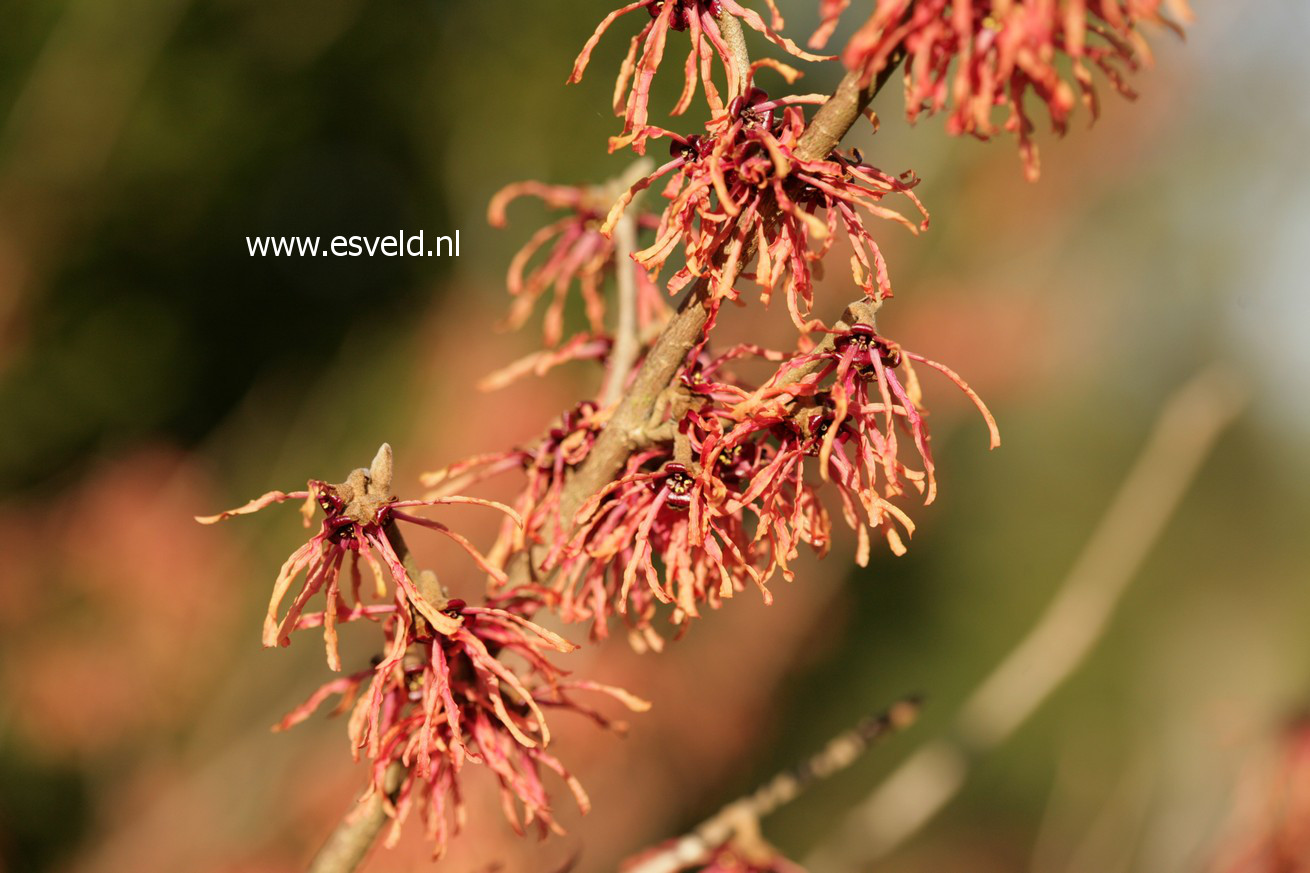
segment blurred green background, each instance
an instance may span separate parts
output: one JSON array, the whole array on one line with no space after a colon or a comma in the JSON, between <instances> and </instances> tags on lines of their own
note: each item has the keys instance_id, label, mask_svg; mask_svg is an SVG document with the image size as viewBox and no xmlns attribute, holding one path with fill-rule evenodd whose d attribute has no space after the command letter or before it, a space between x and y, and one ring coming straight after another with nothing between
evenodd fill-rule
<instances>
[{"instance_id":1,"label":"blurred green background","mask_svg":"<svg viewBox=\"0 0 1310 873\"><path fill-rule=\"evenodd\" d=\"M545 213L516 206L507 232L486 228L485 202L509 181L599 182L622 171L623 157L606 155L612 75L636 21L616 25L580 86L563 86L574 55L611 4L592 0L366 3L361 0L28 0L7 5L0 44L0 526L0 871L300 869L360 784L340 723L321 719L281 736L266 728L324 678L315 644L262 652L257 631L270 581L299 534L294 511L202 530L190 517L364 464L382 439L394 444L403 476L526 439L596 384L581 366L497 396L473 392L475 378L532 350L536 327L502 334L505 265ZM1035 621L1110 501L1168 395L1207 363L1229 362L1254 400L1205 465L1087 664L1008 743L979 759L960 797L920 835L869 868L890 871L1215 871L1258 830L1242 800L1278 780L1279 737L1310 700L1310 497L1307 278L1310 6L1274 0L1198 1L1186 42L1151 33L1157 65L1136 78L1135 104L1105 93L1103 119L1058 141L1043 137L1043 180L1026 185L1012 144L947 140L937 119L906 127L894 88L877 100L882 129L850 140L887 171L917 170L934 228L919 238L881 227L898 295L885 311L885 331L964 374L998 414L1005 445L989 455L981 426L947 384L929 379L942 492L903 559L877 552L868 571L848 570L849 542L778 590L770 610L744 596L659 658L633 656L620 641L579 654L578 668L619 681L658 704L621 742L570 723L561 751L591 790L596 810L546 846L513 840L486 792L471 795L471 829L445 865L551 871L581 849L580 869L597 870L683 829L872 710L911 690L929 694L923 723L766 823L766 834L797 859L824 845L844 814L916 746L947 731L958 706ZM245 236L385 233L462 231L461 258L251 258ZM743 332L783 342L784 310L732 312ZM421 869L427 849L412 833L368 869ZM817 3L780 0L792 36L811 32ZM675 51L652 104L666 110L680 85ZM835 279L823 293L834 316L850 295ZM830 89L836 72L815 68L805 90Z\"/></svg>"}]
</instances>

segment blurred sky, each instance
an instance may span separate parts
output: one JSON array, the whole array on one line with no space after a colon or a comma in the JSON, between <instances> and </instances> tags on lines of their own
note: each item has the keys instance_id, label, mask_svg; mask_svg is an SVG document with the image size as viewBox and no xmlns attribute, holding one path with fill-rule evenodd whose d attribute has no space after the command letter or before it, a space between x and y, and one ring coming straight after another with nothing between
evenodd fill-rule
<instances>
[{"instance_id":1,"label":"blurred sky","mask_svg":"<svg viewBox=\"0 0 1310 873\"><path fill-rule=\"evenodd\" d=\"M487 199L510 181L597 182L621 172L623 159L605 154L612 77L632 22L605 38L582 85L563 85L575 53L610 4L596 0L369 3L357 0L24 0L6 9L0 63L0 523L8 533L0 579L0 870L299 870L360 784L339 722L320 719L280 736L266 728L324 679L315 644L262 652L257 633L269 584L300 533L294 511L202 530L189 520L268 490L345 474L390 440L403 482L463 455L525 441L595 385L583 366L489 396L468 387L477 377L534 349L536 326L500 333L507 261L546 214L517 204L504 231L485 226ZM592 792L596 810L546 847L510 838L485 784L473 793L471 831L446 866L552 870L582 846L582 870L599 870L686 827L868 712L911 690L930 694L923 724L767 824L769 837L800 858L914 746L943 732L963 699L1036 619L1107 504L1168 395L1207 364L1225 360L1248 381L1255 400L1203 469L1090 661L1012 741L981 762L958 802L879 871L1215 870L1226 841L1243 839L1239 785L1263 785L1287 720L1310 704L1309 476L1310 297L1304 264L1309 234L1310 6L1299 0L1197 0L1186 42L1155 34L1156 67L1136 77L1137 102L1105 94L1102 121L1042 142L1043 180L1025 184L1013 144L947 140L938 119L907 127L893 88L876 101L882 130L852 137L876 165L919 173L933 228L921 237L880 227L898 295L880 317L888 334L962 372L998 413L1005 445L989 455L982 426L947 384L926 378L943 491L906 555L851 573L848 542L779 591L772 609L743 596L659 658L634 656L619 642L583 650L576 664L656 700L623 742L571 724L560 742ZM246 256L246 235L444 233L461 229L461 259L259 259ZM750 310L728 329L760 341L786 342L786 313ZM426 847L412 834L368 869L421 870ZM791 35L807 35L816 18L813 0L781 0ZM835 271L823 293L834 316L850 296ZM679 83L664 77L653 105L670 107ZM816 69L807 88L831 88L835 73ZM425 559L456 562L453 554L421 543ZM363 637L345 643L360 660L369 657ZM468 518L484 542L492 523Z\"/></svg>"}]
</instances>

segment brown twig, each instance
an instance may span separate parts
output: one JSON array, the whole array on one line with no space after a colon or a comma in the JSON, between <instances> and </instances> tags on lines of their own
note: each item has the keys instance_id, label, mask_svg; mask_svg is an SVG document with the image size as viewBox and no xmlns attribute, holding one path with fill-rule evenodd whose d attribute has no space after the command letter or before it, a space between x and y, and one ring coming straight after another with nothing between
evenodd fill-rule
<instances>
[{"instance_id":1,"label":"brown twig","mask_svg":"<svg viewBox=\"0 0 1310 873\"><path fill-rule=\"evenodd\" d=\"M730 78L730 93L734 95L745 94L749 86L750 74L749 48L740 21L730 13L723 11L716 18L722 39L727 48L731 68L727 71Z\"/></svg>"},{"instance_id":2,"label":"brown twig","mask_svg":"<svg viewBox=\"0 0 1310 873\"><path fill-rule=\"evenodd\" d=\"M376 791L357 802L356 806L343 817L314 858L308 869L308 873L338 873L355 870L365 858L388 818L383 797ZM389 768L386 775L386 791L393 794L398 788L404 773L404 767L397 762Z\"/></svg>"},{"instance_id":3,"label":"brown twig","mask_svg":"<svg viewBox=\"0 0 1310 873\"><path fill-rule=\"evenodd\" d=\"M935 740L915 751L868 799L849 813L843 826L806 861L806 868L824 872L863 869L910 838L956 795L964 783L973 758L1002 744L1081 666L1102 637L1116 607L1219 438L1244 408L1247 391L1227 366L1214 365L1195 376L1168 399L1143 450L1052 601L1031 631L968 699L955 722L954 737Z\"/></svg>"},{"instance_id":4,"label":"brown twig","mask_svg":"<svg viewBox=\"0 0 1310 873\"><path fill-rule=\"evenodd\" d=\"M667 848L626 869L624 873L673 873L704 861L708 854L734 839L747 841L745 849L749 850L751 841L757 840L760 820L799 797L810 786L850 766L873 745L888 734L906 729L917 720L921 705L917 698L906 698L894 704L878 716L868 718L829 741L820 751L792 769L779 773L754 792L729 804L687 834L670 843Z\"/></svg>"}]
</instances>

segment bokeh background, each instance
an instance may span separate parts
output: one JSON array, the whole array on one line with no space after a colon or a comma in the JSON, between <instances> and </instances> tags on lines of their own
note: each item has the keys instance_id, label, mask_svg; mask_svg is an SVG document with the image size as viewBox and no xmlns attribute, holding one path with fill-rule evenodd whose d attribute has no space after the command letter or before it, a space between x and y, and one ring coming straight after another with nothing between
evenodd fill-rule
<instances>
[{"instance_id":1,"label":"bokeh background","mask_svg":"<svg viewBox=\"0 0 1310 873\"><path fill-rule=\"evenodd\" d=\"M382 439L396 447L401 483L463 455L525 440L596 384L582 365L491 396L470 387L478 376L533 349L536 332L499 333L506 262L544 215L516 207L506 232L485 226L486 200L509 181L600 182L623 167L605 152L611 80L632 23L606 38L583 85L563 86L575 52L610 5L596 0L367 3L361 0L24 0L6 5L0 37L0 864L0 871L300 870L362 783L339 721L319 719L277 736L268 727L325 676L317 645L262 651L257 632L271 579L300 534L294 510L202 529L191 517L366 463ZM588 785L597 809L545 845L512 836L485 783L472 790L470 829L443 865L462 870L612 869L619 858L679 832L867 713L912 690L929 695L922 723L765 823L767 835L795 859L824 848L851 809L918 745L946 733L961 703L1039 617L1108 504L1169 395L1209 363L1227 362L1252 399L1190 486L1088 662L1003 746L978 758L960 795L921 834L866 869L898 871L1239 871L1231 859L1262 832L1280 781L1310 779L1288 763L1288 739L1310 701L1310 400L1307 278L1310 6L1296 0L1199 0L1186 43L1155 33L1156 69L1138 77L1135 104L1107 96L1100 124L1043 144L1043 180L1025 184L1012 144L947 140L937 119L906 127L897 93L880 96L881 132L852 138L881 167L917 170L934 229L920 237L882 228L898 292L884 330L963 373L996 411L1006 442L989 455L982 426L946 383L929 381L943 491L903 559L880 554L856 573L840 556L809 564L769 609L745 595L658 657L633 655L621 641L579 652L575 665L655 700L624 740L564 724L559 750ZM250 258L246 235L382 233L462 231L460 259ZM411 833L368 870L426 870L426 845ZM754 337L786 336L785 312L734 313ZM813 27L814 0L784 1L794 36ZM825 292L834 315L850 294L835 282ZM492 521L470 512L465 524L484 537ZM831 87L833 72L815 70L811 89ZM668 76L654 105L672 105Z\"/></svg>"}]
</instances>

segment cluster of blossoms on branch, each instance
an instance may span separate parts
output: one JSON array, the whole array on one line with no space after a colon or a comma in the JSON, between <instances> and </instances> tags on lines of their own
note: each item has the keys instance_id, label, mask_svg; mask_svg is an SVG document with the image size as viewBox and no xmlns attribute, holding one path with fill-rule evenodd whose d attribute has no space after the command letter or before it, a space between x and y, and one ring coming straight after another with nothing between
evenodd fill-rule
<instances>
[{"instance_id":1,"label":"cluster of blossoms on branch","mask_svg":"<svg viewBox=\"0 0 1310 873\"><path fill-rule=\"evenodd\" d=\"M340 485L311 480L303 492L271 492L236 509L198 520L211 523L289 500L302 501L306 527L317 510L324 514L316 533L287 559L276 581L265 624L266 646L288 645L292 631L323 627L329 667L339 672L338 627L361 620L381 629L382 653L370 666L325 684L277 725L282 730L301 722L329 700L335 700L334 712L349 712L349 734L356 759L367 756L371 777L368 795L377 792L393 822L389 843L398 838L403 821L417 808L438 855L465 819L458 776L466 761L484 765L499 781L507 816L516 829L534 825L543 835L556 828L542 771L561 776L584 811L589 804L586 793L558 759L546 750L551 732L543 708L569 709L609 726L610 720L574 695L593 692L616 700L637 712L649 706L621 689L570 678L546 654L571 652L576 646L537 624L513 598L488 597L480 607L447 597L435 574L406 567L408 554L399 523L440 532L463 548L493 583L506 577L464 537L440 522L407 512L420 506L475 504L500 510L516 526L523 522L511 508L492 501L453 496L420 500L398 500L392 492L392 453L384 443L368 469L357 469ZM366 602L361 562L372 571L372 603ZM307 603L322 591L323 609L306 613ZM297 581L301 587L284 614L280 606ZM348 591L342 588L342 569L348 568Z\"/></svg>"},{"instance_id":2,"label":"cluster of blossoms on branch","mask_svg":"<svg viewBox=\"0 0 1310 873\"><path fill-rule=\"evenodd\" d=\"M1181 34L1181 25L1193 17L1186 0L876 0L874 14L859 28L841 55L844 64L868 82L905 58L904 90L907 117L913 121L922 114L946 113L948 133L988 139L1001 131L1016 134L1029 180L1039 175L1038 151L1032 140L1034 124L1024 104L1031 97L1045 106L1053 129L1063 135L1075 106L1081 101L1095 119L1099 106L1093 68L1122 96L1136 97L1127 76L1153 59L1139 26L1145 23L1167 27ZM812 48L825 46L850 0L821 0L822 24L810 41ZM997 124L996 109L1003 109L1004 119Z\"/></svg>"},{"instance_id":3,"label":"cluster of blossoms on branch","mask_svg":"<svg viewBox=\"0 0 1310 873\"><path fill-rule=\"evenodd\" d=\"M751 30L799 61L828 61L781 35L783 18L768 0L769 21L735 0L638 0L608 14L579 54L569 81L580 81L602 36L629 14L643 19L620 68L613 105L623 125L610 150L667 145L668 159L658 166L641 157L620 183L572 187L521 181L506 188L490 204L491 223L504 225L511 202L528 196L563 214L532 235L509 269L510 326L524 324L546 297L543 350L487 378L487 388L573 360L599 363L607 388L562 414L536 441L460 461L423 476L424 499L396 499L389 447L339 485L313 480L303 492L272 492L207 522L289 501L303 501L306 526L321 512L318 530L288 558L274 585L263 643L286 646L297 630L322 628L329 667L342 671L338 629L350 623L380 630L380 653L371 664L330 681L278 725L288 729L326 704L345 714L354 755L369 762L370 789L398 828L414 813L440 853L463 820L461 773L470 762L494 774L515 828L555 829L547 774L561 778L584 811L588 798L549 746L548 709L570 709L606 726L618 726L585 699L598 694L638 712L648 704L619 689L571 678L553 659L576 648L539 621L587 622L595 640L620 623L638 648L660 648L665 620L681 634L693 619L749 588L769 599L772 579L793 579L803 549L824 556L834 544L833 517L854 533L856 562L866 565L877 541L902 554L913 531L912 506L933 501L938 487L920 372L939 373L977 405L995 448L999 433L984 403L955 372L882 334L876 315L892 294L889 268L867 218L925 231L929 221L911 172L884 172L838 142L901 58L910 115L949 110L951 131L990 136L993 108L1004 107L1034 168L1023 99L1031 91L1048 105L1055 128L1062 131L1073 98L1059 71L1067 61L1084 98L1095 105L1088 63L1125 91L1120 71L1147 57L1137 25L1166 19L1157 0L881 0L840 57L851 71L834 97L796 92L772 97L755 83L763 75L793 86L802 72L775 59L749 61L743 35ZM797 334L790 349L715 343L724 302L746 305L750 287L764 306L780 291ZM650 124L651 87L666 51L683 33L688 40L683 89L671 112L685 113L701 86L710 119L696 130L679 132ZM454 585L455 600L433 573L413 567L400 527L441 533L469 553L477 582ZM485 553L446 524L419 512L464 504L486 506L504 515L499 537ZM819 298L822 261L847 258L850 293L835 301ZM520 477L513 506L461 495L491 478ZM788 869L723 848L700 865L713 870ZM827 43L847 2L823 0L815 48ZM574 293L580 300L582 329L566 336Z\"/></svg>"}]
</instances>

